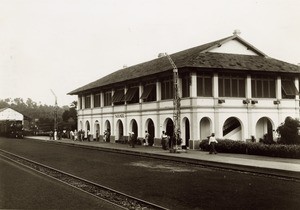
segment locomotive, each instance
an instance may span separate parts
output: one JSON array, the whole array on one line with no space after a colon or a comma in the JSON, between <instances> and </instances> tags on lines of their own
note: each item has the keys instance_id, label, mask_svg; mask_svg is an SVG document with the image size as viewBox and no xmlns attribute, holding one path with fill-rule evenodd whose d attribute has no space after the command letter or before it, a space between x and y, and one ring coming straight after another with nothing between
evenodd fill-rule
<instances>
[{"instance_id":1,"label":"locomotive","mask_svg":"<svg viewBox=\"0 0 300 210\"><path fill-rule=\"evenodd\" d=\"M12 138L23 138L24 136L24 130L22 121L18 120L6 120L4 121L0 121L0 135Z\"/></svg>"}]
</instances>

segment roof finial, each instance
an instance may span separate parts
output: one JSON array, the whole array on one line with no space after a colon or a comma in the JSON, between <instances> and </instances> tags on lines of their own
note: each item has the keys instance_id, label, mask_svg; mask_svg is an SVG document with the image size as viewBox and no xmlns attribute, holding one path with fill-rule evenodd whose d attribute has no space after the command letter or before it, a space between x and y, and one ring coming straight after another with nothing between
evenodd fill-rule
<instances>
[{"instance_id":1,"label":"roof finial","mask_svg":"<svg viewBox=\"0 0 300 210\"><path fill-rule=\"evenodd\" d=\"M238 29L235 29L233 33L235 35L240 35L241 33L242 32Z\"/></svg>"}]
</instances>

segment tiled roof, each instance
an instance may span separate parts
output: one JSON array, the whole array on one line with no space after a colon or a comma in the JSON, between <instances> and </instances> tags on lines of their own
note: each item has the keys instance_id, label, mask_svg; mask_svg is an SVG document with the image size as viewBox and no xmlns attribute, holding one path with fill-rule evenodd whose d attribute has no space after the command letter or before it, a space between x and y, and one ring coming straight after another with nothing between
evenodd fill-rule
<instances>
[{"instance_id":1,"label":"tiled roof","mask_svg":"<svg viewBox=\"0 0 300 210\"><path fill-rule=\"evenodd\" d=\"M254 50L260 55L258 56L218 53L214 53L206 52L206 50L232 39L240 38L236 36L231 36L216 41L199 46L175 53L170 55L179 70L184 67L194 67L210 69L228 69L237 70L254 71L279 72L300 73L298 66L267 57L260 51L254 48ZM172 70L172 66L166 57L161 57L153 60L119 70L95 81L74 90L68 94L73 95L96 88L116 83L123 82L130 80L160 73L170 70ZM244 40L240 39L239 41L243 42Z\"/></svg>"}]
</instances>

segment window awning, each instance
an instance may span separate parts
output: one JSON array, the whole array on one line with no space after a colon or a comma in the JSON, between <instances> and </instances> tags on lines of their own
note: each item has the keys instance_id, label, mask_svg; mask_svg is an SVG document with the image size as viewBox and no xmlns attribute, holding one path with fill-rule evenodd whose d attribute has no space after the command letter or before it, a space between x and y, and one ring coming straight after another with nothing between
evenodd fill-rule
<instances>
[{"instance_id":1,"label":"window awning","mask_svg":"<svg viewBox=\"0 0 300 210\"><path fill-rule=\"evenodd\" d=\"M115 92L112 98L112 102L114 103L121 102L123 97L124 97L124 90L123 89L119 90L115 91Z\"/></svg>"},{"instance_id":2,"label":"window awning","mask_svg":"<svg viewBox=\"0 0 300 210\"><path fill-rule=\"evenodd\" d=\"M128 89L125 95L125 96L122 101L131 101L135 95L136 93L139 89L138 87L136 87Z\"/></svg>"},{"instance_id":3,"label":"window awning","mask_svg":"<svg viewBox=\"0 0 300 210\"><path fill-rule=\"evenodd\" d=\"M292 81L282 81L282 88L284 92L287 96L290 96L299 95L299 91L297 89L295 85Z\"/></svg>"},{"instance_id":4,"label":"window awning","mask_svg":"<svg viewBox=\"0 0 300 210\"><path fill-rule=\"evenodd\" d=\"M154 85L148 85L146 86L145 86L144 90L140 98L141 99L147 99L149 96L154 87Z\"/></svg>"}]
</instances>

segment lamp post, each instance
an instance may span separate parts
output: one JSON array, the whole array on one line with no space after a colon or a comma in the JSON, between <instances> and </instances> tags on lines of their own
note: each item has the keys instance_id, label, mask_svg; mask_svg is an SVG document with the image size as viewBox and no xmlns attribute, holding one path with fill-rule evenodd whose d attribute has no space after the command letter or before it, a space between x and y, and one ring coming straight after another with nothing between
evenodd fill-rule
<instances>
[{"instance_id":1,"label":"lamp post","mask_svg":"<svg viewBox=\"0 0 300 210\"><path fill-rule=\"evenodd\" d=\"M58 108L57 103L57 97L53 90L51 89L50 89L52 93L55 98L55 104L54 119L54 131L57 130L57 106Z\"/></svg>"},{"instance_id":2,"label":"lamp post","mask_svg":"<svg viewBox=\"0 0 300 210\"><path fill-rule=\"evenodd\" d=\"M171 147L172 147L170 151L173 152L177 152L178 148L177 147L177 143L180 142L180 119L180 98L178 88L178 80L179 82L178 74L178 70L174 62L170 56L166 53L165 54L169 60L173 68L173 88L174 92L173 109L174 130L175 143L175 147L174 149L173 141L171 141Z\"/></svg>"}]
</instances>

